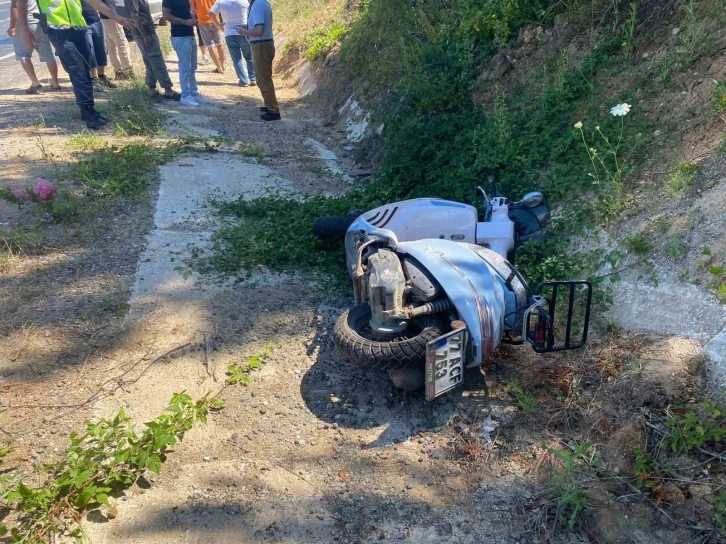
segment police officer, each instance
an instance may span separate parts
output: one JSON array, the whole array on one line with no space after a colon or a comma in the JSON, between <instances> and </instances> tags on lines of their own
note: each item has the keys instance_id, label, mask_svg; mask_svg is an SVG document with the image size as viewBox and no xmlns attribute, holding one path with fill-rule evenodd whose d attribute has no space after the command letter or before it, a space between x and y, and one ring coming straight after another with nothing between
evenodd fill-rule
<instances>
[{"instance_id":1,"label":"police officer","mask_svg":"<svg viewBox=\"0 0 726 544\"><path fill-rule=\"evenodd\" d=\"M90 52L86 39L86 23L82 13L81 0L37 0L39 11L38 17L48 36L62 65L70 77L77 104L81 111L81 118L89 129L98 129L108 121L95 110L89 60ZM34 38L28 26L28 0L18 0L19 19L18 24L24 40L29 47L33 45ZM90 4L100 12L124 26L131 27L131 21L118 15L100 0L87 0Z\"/></svg>"}]
</instances>

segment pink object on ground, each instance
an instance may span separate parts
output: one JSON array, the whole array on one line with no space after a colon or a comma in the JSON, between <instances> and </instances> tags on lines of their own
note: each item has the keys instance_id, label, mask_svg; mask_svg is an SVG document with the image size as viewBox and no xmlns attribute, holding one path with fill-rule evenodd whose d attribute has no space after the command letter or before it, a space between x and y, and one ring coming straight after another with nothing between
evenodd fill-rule
<instances>
[{"instance_id":1,"label":"pink object on ground","mask_svg":"<svg viewBox=\"0 0 726 544\"><path fill-rule=\"evenodd\" d=\"M28 200L31 198L30 197L25 190L25 189L18 187L11 189L11 194L16 197L23 200Z\"/></svg>"},{"instance_id":2,"label":"pink object on ground","mask_svg":"<svg viewBox=\"0 0 726 544\"><path fill-rule=\"evenodd\" d=\"M50 199L54 197L56 190L53 184L49 181L43 178L37 178L35 187L33 191L38 197L41 201L45 201Z\"/></svg>"}]
</instances>

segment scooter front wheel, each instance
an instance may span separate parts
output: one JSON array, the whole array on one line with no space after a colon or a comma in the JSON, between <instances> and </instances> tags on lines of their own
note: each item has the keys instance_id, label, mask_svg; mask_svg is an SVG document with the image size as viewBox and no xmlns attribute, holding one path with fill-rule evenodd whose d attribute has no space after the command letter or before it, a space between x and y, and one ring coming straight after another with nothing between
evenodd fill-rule
<instances>
[{"instance_id":1,"label":"scooter front wheel","mask_svg":"<svg viewBox=\"0 0 726 544\"><path fill-rule=\"evenodd\" d=\"M423 366L425 362L427 343L442 335L443 328L440 320L431 315L422 316L412 320L406 330L394 339L384 341L375 337L370 328L371 312L369 305L365 304L356 306L341 315L334 328L334 340L341 354L349 361L369 370L392 370L402 368L415 368Z\"/></svg>"}]
</instances>

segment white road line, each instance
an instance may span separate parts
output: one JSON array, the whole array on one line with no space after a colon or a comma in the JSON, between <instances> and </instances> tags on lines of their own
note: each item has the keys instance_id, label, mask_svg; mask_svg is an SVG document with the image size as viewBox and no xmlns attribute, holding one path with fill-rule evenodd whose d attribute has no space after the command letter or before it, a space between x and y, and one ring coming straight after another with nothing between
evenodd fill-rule
<instances>
[{"instance_id":1,"label":"white road line","mask_svg":"<svg viewBox=\"0 0 726 544\"><path fill-rule=\"evenodd\" d=\"M16 54L13 53L0 57L0 61L4 60L11 57L15 57L13 56Z\"/></svg>"}]
</instances>

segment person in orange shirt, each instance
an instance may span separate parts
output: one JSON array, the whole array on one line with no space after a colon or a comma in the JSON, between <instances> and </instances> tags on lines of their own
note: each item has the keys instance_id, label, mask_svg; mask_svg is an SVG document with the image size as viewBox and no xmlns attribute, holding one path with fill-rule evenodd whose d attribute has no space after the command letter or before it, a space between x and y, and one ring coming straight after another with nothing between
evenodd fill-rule
<instances>
[{"instance_id":1,"label":"person in orange shirt","mask_svg":"<svg viewBox=\"0 0 726 544\"><path fill-rule=\"evenodd\" d=\"M203 44L207 48L212 59L216 67L213 73L225 73L225 57L223 47L222 34L212 18L210 11L216 0L190 0L192 12L197 18L199 31Z\"/></svg>"}]
</instances>

